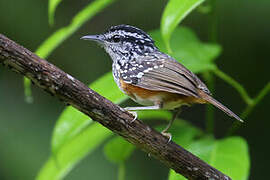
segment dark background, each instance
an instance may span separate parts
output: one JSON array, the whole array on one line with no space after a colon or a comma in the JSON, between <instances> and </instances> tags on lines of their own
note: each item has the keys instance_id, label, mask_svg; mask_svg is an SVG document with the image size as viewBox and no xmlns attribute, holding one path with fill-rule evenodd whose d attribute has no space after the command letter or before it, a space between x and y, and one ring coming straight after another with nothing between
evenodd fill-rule
<instances>
[{"instance_id":1,"label":"dark background","mask_svg":"<svg viewBox=\"0 0 270 180\"><path fill-rule=\"evenodd\" d=\"M33 86L34 104L25 103L24 98L22 77L0 66L0 180L21 179L33 179L42 165L48 158L50 151L50 139L55 122L64 107L61 102ZM218 0L217 6L218 16L218 41L223 47L223 52L217 61L218 67L243 85L253 98L270 79L269 66L270 32L270 0ZM148 0L124 1L119 0L101 12L58 47L47 59L65 71L87 84L111 69L111 63L107 54L99 47L94 44L79 40L82 35L91 34L102 32L111 25L124 24L129 24L137 26L147 31L159 28L161 14L167 1ZM69 24L71 18L83 7L91 1L75 0L64 0L57 10L54 28L48 25L47 12L47 0L0 0L0 32L31 50L35 51L39 44L57 29ZM244 128L240 129L237 134L244 137L248 141L251 158L251 164L250 179L264 179L268 176L269 156L269 128L270 122L268 112L270 104L270 95L267 95L246 120ZM100 148L86 158L68 175L65 179L102 179L106 180L117 179L117 167L105 159ZM131 157L127 164L127 179L166 179L168 170L161 164L140 151L136 151ZM237 92L230 86L216 77L216 90L214 96L239 114L246 106ZM201 40L207 41L209 16L194 11L181 24L191 27L198 35ZM197 124L204 124L204 106L196 106L186 110L183 116ZM218 137L222 137L231 124L222 112L216 110L216 133Z\"/></svg>"}]
</instances>

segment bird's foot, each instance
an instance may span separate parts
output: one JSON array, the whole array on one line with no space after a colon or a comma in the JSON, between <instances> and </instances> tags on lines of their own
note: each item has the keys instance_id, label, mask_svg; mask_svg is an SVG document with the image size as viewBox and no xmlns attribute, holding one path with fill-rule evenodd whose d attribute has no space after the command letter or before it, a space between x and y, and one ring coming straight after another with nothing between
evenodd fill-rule
<instances>
[{"instance_id":1,"label":"bird's foot","mask_svg":"<svg viewBox=\"0 0 270 180\"><path fill-rule=\"evenodd\" d=\"M127 111L131 114L132 114L134 118L133 119L131 122L132 123L136 120L138 116L136 111L132 111L128 109L130 108L123 108Z\"/></svg>"},{"instance_id":2,"label":"bird's foot","mask_svg":"<svg viewBox=\"0 0 270 180\"><path fill-rule=\"evenodd\" d=\"M171 133L165 132L167 131L162 131L161 134L166 137L168 138L168 142L166 143L169 143L171 141L172 137Z\"/></svg>"}]
</instances>

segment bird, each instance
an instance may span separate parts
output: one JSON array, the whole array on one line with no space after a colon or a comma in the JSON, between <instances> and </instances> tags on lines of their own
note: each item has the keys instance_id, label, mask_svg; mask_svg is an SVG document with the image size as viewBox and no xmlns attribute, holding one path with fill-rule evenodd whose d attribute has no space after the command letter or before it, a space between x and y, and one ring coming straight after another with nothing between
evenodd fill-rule
<instances>
[{"instance_id":1,"label":"bird","mask_svg":"<svg viewBox=\"0 0 270 180\"><path fill-rule=\"evenodd\" d=\"M160 51L156 46L154 40L144 31L134 26L122 24L120 25L112 26L103 33L95 35L88 35L81 37L81 39L95 41L104 48L111 58L112 60L112 72L114 80L121 91L127 95L134 101L143 106L135 107L126 107L125 109L135 115L134 121L137 118L136 111L143 110L155 110L162 109L174 111L174 115L166 127L161 133L171 139L171 134L167 132L181 111L180 109L182 105L203 104L211 104L223 111L229 116L234 118L242 123L244 121L225 106L212 97L211 93L205 84L193 73L184 66L169 55Z\"/></svg>"}]
</instances>

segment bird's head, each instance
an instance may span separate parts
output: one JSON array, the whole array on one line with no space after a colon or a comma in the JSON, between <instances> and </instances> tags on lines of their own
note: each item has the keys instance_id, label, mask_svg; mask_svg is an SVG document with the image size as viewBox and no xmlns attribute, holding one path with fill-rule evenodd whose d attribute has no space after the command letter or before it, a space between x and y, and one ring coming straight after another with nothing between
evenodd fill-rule
<instances>
[{"instance_id":1,"label":"bird's head","mask_svg":"<svg viewBox=\"0 0 270 180\"><path fill-rule=\"evenodd\" d=\"M92 40L97 42L103 46L106 51L111 57L114 60L123 59L131 59L136 56L144 55L144 54L153 52L153 51L157 50L152 39L147 33L140 29L129 25L116 25L118 26L113 26L111 27L106 31L102 34L94 35L89 35L81 37L81 39L88 40Z\"/></svg>"}]
</instances>

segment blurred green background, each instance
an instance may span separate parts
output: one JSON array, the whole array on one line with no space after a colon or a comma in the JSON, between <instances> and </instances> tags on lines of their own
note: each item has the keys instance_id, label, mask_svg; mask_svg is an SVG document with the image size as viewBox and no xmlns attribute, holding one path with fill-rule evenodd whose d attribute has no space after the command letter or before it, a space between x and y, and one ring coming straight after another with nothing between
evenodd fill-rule
<instances>
[{"instance_id":1,"label":"blurred green background","mask_svg":"<svg viewBox=\"0 0 270 180\"><path fill-rule=\"evenodd\" d=\"M33 179L50 154L50 140L54 124L64 107L61 102L33 86L34 104L25 104L23 90L23 77L0 66L0 179L6 180L15 179ZM218 0L217 5L218 27L218 41L223 47L223 52L217 61L218 67L243 85L252 97L269 81L270 73L268 69L270 65L269 59L270 39L270 0ZM49 56L48 60L86 84L90 83L103 74L111 70L111 63L107 54L95 44L79 40L80 36L102 32L111 25L124 24L135 25L147 31L159 28L162 11L166 5L166 1L148 0L127 1L119 0L93 18L62 44ZM53 32L59 28L68 24L70 20L77 12L91 1L80 1L64 0L58 8L56 12L55 26L51 27L48 24L48 2L43 0L29 0L25 1L13 0L0 0L0 32L33 51ZM245 138L249 144L251 159L251 166L250 179L265 179L268 175L267 153L270 151L270 147L268 142L269 134L268 128L270 123L267 111L270 106L270 95L267 95L246 120L245 125L236 133ZM106 180L117 179L117 166L105 160L101 147L81 162L65 179L102 179ZM140 151L136 151L127 162L127 179L166 179L168 170L165 166ZM238 114L245 108L244 103L237 92L223 81L216 78L216 89L214 96L229 107ZM181 24L192 28L203 42L208 38L208 24L209 16L194 11ZM191 108L186 108L181 116L189 120L194 124L203 128L205 106L197 105ZM215 132L217 137L221 137L231 125L231 121L221 112L217 110L215 114L216 124Z\"/></svg>"}]
</instances>

